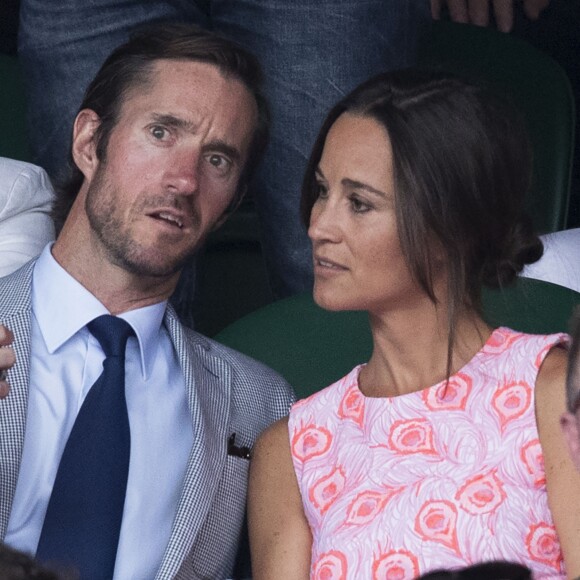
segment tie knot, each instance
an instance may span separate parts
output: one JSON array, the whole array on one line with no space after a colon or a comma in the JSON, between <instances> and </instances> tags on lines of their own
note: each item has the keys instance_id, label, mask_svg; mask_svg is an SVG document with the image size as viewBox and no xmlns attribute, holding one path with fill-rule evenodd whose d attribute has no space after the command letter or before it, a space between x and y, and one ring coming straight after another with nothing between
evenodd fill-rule
<instances>
[{"instance_id":1,"label":"tie knot","mask_svg":"<svg viewBox=\"0 0 580 580\"><path fill-rule=\"evenodd\" d=\"M134 334L132 327L123 319L110 315L102 315L89 323L88 328L92 335L97 339L105 353L106 357L115 356L124 356L127 339Z\"/></svg>"}]
</instances>

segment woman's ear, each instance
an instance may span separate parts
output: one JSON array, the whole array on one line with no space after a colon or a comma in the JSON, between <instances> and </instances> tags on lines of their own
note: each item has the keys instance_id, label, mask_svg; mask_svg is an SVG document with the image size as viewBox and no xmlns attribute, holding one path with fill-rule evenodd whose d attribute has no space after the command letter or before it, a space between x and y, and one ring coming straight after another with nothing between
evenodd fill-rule
<instances>
[{"instance_id":1,"label":"woman's ear","mask_svg":"<svg viewBox=\"0 0 580 580\"><path fill-rule=\"evenodd\" d=\"M98 128L101 122L100 117L92 109L82 109L75 118L73 129L72 154L75 163L85 177L86 180L90 181L99 163L96 151L96 145L95 136Z\"/></svg>"}]
</instances>

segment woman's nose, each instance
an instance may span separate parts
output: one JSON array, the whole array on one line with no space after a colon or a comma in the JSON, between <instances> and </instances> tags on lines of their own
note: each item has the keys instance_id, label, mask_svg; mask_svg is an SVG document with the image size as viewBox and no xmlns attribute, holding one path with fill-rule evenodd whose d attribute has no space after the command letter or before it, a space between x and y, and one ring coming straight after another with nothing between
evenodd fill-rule
<instances>
[{"instance_id":1,"label":"woman's nose","mask_svg":"<svg viewBox=\"0 0 580 580\"><path fill-rule=\"evenodd\" d=\"M311 212L309 228L308 229L308 235L313 242L325 240L330 241L337 241L339 238L339 225L337 207L327 199L323 200L318 200L314 205Z\"/></svg>"}]
</instances>

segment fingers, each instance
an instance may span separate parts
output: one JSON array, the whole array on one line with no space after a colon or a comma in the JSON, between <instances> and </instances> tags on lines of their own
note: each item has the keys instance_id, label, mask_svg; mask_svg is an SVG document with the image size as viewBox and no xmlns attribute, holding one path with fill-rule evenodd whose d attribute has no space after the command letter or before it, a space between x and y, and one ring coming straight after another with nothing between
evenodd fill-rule
<instances>
[{"instance_id":1,"label":"fingers","mask_svg":"<svg viewBox=\"0 0 580 580\"><path fill-rule=\"evenodd\" d=\"M4 347L0 349L0 380L5 380L5 372L13 366L15 362L15 355L14 351L12 347Z\"/></svg>"},{"instance_id":2,"label":"fingers","mask_svg":"<svg viewBox=\"0 0 580 580\"><path fill-rule=\"evenodd\" d=\"M481 26L487 26L489 23L489 0L469 0L468 5L468 21L476 25Z\"/></svg>"},{"instance_id":3,"label":"fingers","mask_svg":"<svg viewBox=\"0 0 580 580\"><path fill-rule=\"evenodd\" d=\"M479 26L488 26L490 21L490 8L493 7L494 15L498 29L503 32L509 32L513 25L513 0L492 0L491 5L489 0L448 0L447 3L452 21L465 23L469 22ZM535 2L542 2L546 0L531 0Z\"/></svg>"},{"instance_id":4,"label":"fingers","mask_svg":"<svg viewBox=\"0 0 580 580\"><path fill-rule=\"evenodd\" d=\"M12 334L11 330L0 324L0 346L7 346L11 345L14 339L13 332Z\"/></svg>"},{"instance_id":5,"label":"fingers","mask_svg":"<svg viewBox=\"0 0 580 580\"><path fill-rule=\"evenodd\" d=\"M540 14L549 4L551 0L523 0L523 5L526 16L532 20L535 20L539 18Z\"/></svg>"},{"instance_id":6,"label":"fingers","mask_svg":"<svg viewBox=\"0 0 580 580\"><path fill-rule=\"evenodd\" d=\"M430 1L431 9L431 14L433 19L438 20L440 19L443 0L432 0Z\"/></svg>"},{"instance_id":7,"label":"fingers","mask_svg":"<svg viewBox=\"0 0 580 580\"><path fill-rule=\"evenodd\" d=\"M513 26L514 20L514 9L513 0L493 0L493 9L497 28L502 32L510 32Z\"/></svg>"},{"instance_id":8,"label":"fingers","mask_svg":"<svg viewBox=\"0 0 580 580\"><path fill-rule=\"evenodd\" d=\"M449 15L452 21L462 23L469 23L469 14L467 2L466 0L447 0L446 4L448 5ZM487 0L477 0L482 1L487 5Z\"/></svg>"},{"instance_id":9,"label":"fingers","mask_svg":"<svg viewBox=\"0 0 580 580\"><path fill-rule=\"evenodd\" d=\"M0 399L1 399L7 396L9 391L9 385L6 379L6 371L14 365L16 359L13 348L10 346L13 342L14 338L12 332L1 324L0 326Z\"/></svg>"},{"instance_id":10,"label":"fingers","mask_svg":"<svg viewBox=\"0 0 580 580\"><path fill-rule=\"evenodd\" d=\"M510 32L514 24L514 0L430 0L432 17L436 20L440 18L443 6L447 6L450 19L455 22L464 23L470 23L481 26L488 26L490 21L490 9L492 9L498 30L505 32ZM537 19L545 8L550 4L550 0L522 0L524 11L527 17L533 20Z\"/></svg>"},{"instance_id":11,"label":"fingers","mask_svg":"<svg viewBox=\"0 0 580 580\"><path fill-rule=\"evenodd\" d=\"M465 23L469 22L467 4L467 0L430 0L432 19L439 20L441 16L442 7L447 6L451 21Z\"/></svg>"}]
</instances>

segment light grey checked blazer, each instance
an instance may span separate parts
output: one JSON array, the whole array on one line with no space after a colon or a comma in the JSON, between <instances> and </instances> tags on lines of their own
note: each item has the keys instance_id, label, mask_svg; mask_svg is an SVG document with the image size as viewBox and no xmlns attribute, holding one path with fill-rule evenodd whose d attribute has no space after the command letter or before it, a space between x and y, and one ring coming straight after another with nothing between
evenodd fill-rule
<instances>
[{"instance_id":1,"label":"light grey checked blazer","mask_svg":"<svg viewBox=\"0 0 580 580\"><path fill-rule=\"evenodd\" d=\"M249 358L183 327L169 306L164 321L179 358L184 374L194 434L194 441L188 464L183 488L171 534L156 580L224 579L232 574L245 508L248 460L227 454L227 439L235 432L237 445L251 447L259 433L269 424L287 413L294 396L288 384L272 370ZM30 346L31 304L30 289L34 260L0 281L0 322L12 330L15 337L16 364L8 373L11 391L8 397L0 402L0 541L5 536L20 466L27 411Z\"/></svg>"}]
</instances>

